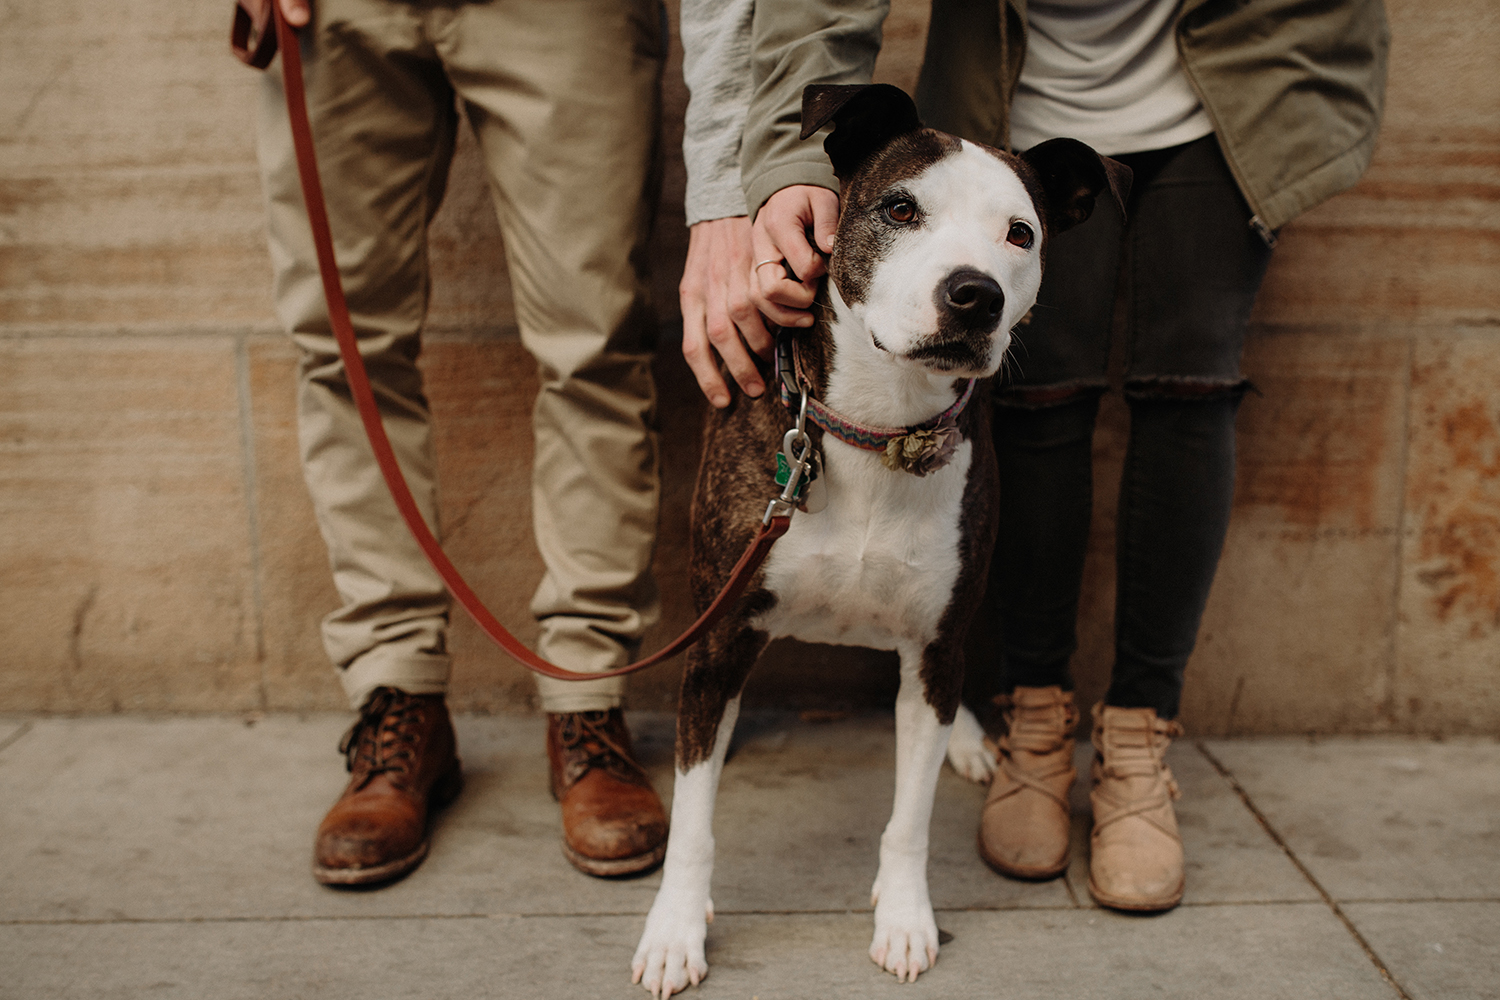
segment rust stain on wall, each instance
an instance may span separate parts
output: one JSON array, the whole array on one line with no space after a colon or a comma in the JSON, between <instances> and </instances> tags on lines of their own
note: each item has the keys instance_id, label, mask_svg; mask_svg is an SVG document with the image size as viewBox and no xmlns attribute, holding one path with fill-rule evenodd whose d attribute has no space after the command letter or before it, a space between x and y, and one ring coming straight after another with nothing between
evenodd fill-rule
<instances>
[{"instance_id":1,"label":"rust stain on wall","mask_svg":"<svg viewBox=\"0 0 1500 1000\"><path fill-rule=\"evenodd\" d=\"M1460 371L1425 365L1414 372L1414 384L1430 390L1415 437L1413 454L1407 501L1421 518L1415 579L1428 590L1427 598L1434 616L1441 622L1466 621L1471 639L1500 628L1500 478L1500 421L1493 400L1473 398L1472 392L1454 392Z\"/></svg>"},{"instance_id":2,"label":"rust stain on wall","mask_svg":"<svg viewBox=\"0 0 1500 1000\"><path fill-rule=\"evenodd\" d=\"M1334 529L1347 532L1368 532L1391 527L1382 481L1392 476L1390 447L1393 409L1398 406L1402 352L1396 344L1370 343L1336 350L1280 336L1251 344L1245 369L1262 393L1246 399L1239 422L1237 506L1269 508L1295 533Z\"/></svg>"}]
</instances>

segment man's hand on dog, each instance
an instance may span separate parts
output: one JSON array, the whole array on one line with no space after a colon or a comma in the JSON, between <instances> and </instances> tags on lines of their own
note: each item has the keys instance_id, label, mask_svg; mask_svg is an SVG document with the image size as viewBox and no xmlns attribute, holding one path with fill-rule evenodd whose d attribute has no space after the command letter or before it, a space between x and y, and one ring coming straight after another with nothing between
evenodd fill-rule
<instances>
[{"instance_id":1,"label":"man's hand on dog","mask_svg":"<svg viewBox=\"0 0 1500 1000\"><path fill-rule=\"evenodd\" d=\"M798 185L782 189L766 202L752 226L745 215L695 223L690 229L689 247L679 294L683 317L683 353L706 398L717 408L729 405L729 388L719 369L720 360L741 389L754 398L764 393L765 385L752 354L768 359L774 342L764 319L786 327L810 327L814 321L810 311L820 278L826 273L825 255L832 251L839 213L838 195L820 186ZM787 268L801 280L788 278Z\"/></svg>"},{"instance_id":2,"label":"man's hand on dog","mask_svg":"<svg viewBox=\"0 0 1500 1000\"><path fill-rule=\"evenodd\" d=\"M751 228L747 215L695 223L691 228L688 252L679 292L683 318L683 354L706 398L717 408L729 405L730 392L718 366L721 357L730 375L749 396L760 396L766 389L751 352L769 358L774 341L751 297L752 267Z\"/></svg>"},{"instance_id":3,"label":"man's hand on dog","mask_svg":"<svg viewBox=\"0 0 1500 1000\"><path fill-rule=\"evenodd\" d=\"M786 327L810 327L814 321L811 311L819 280L827 271L824 255L832 251L839 218L839 199L835 192L819 186L794 185L782 189L768 199L757 215L752 231L753 248L756 264L752 286L752 298L762 313L773 322ZM780 261L785 261L798 280L788 277Z\"/></svg>"}]
</instances>

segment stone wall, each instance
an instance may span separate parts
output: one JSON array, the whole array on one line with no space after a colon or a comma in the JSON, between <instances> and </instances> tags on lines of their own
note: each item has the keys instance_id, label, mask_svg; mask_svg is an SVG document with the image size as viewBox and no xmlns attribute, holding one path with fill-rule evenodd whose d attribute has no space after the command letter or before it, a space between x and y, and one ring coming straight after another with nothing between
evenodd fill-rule
<instances>
[{"instance_id":1,"label":"stone wall","mask_svg":"<svg viewBox=\"0 0 1500 1000\"><path fill-rule=\"evenodd\" d=\"M0 711L247 711L338 707L342 700L317 638L317 620L336 602L295 457L291 350L273 326L253 139L256 75L227 56L227 5L60 0L8 6L0 39ZM1242 407L1239 492L1227 550L1189 678L1184 718L1194 732L1500 732L1500 187L1500 11L1488 0L1390 0L1394 39L1388 119L1372 171L1359 187L1287 227L1257 312L1245 367L1261 391ZM424 362L433 403L448 550L500 617L530 639L526 602L541 571L529 535L527 414L535 376L515 337L502 249L471 143L464 141L432 240L436 294ZM674 345L675 284L684 250L681 161L670 155L655 256L665 345L659 361L666 484L658 567L667 607L655 644L687 622L685 528L701 407ZM890 660L854 650L778 646L751 683L754 701L832 709L888 700L895 680ZM1097 441L1099 495L1076 669L1085 698L1097 696L1109 664L1112 501L1125 432L1124 407L1111 396ZM454 623L454 702L469 709L519 709L531 704L531 682L464 621ZM909 87L920 61L925 4L897 0L880 77ZM677 671L668 666L632 683L636 705L670 704ZM669 121L679 121L685 98L676 63L668 70Z\"/></svg>"}]
</instances>

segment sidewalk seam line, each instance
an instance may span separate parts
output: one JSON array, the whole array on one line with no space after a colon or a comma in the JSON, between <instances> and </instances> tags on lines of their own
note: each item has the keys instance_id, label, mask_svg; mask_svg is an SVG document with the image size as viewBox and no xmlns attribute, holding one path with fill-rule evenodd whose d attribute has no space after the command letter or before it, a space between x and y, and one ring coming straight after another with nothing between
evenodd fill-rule
<instances>
[{"instance_id":1,"label":"sidewalk seam line","mask_svg":"<svg viewBox=\"0 0 1500 1000\"><path fill-rule=\"evenodd\" d=\"M1429 904L1500 903L1500 897L1435 897L1410 897L1406 898L1390 897L1366 897L1346 898L1343 903L1359 905L1416 904Z\"/></svg>"},{"instance_id":2,"label":"sidewalk seam line","mask_svg":"<svg viewBox=\"0 0 1500 1000\"><path fill-rule=\"evenodd\" d=\"M1072 865L1070 861L1069 869L1064 872L1061 880L1064 888L1074 909L1082 910L1093 908L1092 906L1084 906L1080 898L1078 893L1072 885L1072 881L1070 877Z\"/></svg>"},{"instance_id":3,"label":"sidewalk seam line","mask_svg":"<svg viewBox=\"0 0 1500 1000\"><path fill-rule=\"evenodd\" d=\"M17 742L28 733L30 732L34 724L34 720L25 720L14 733L0 741L0 752L2 752Z\"/></svg>"},{"instance_id":4,"label":"sidewalk seam line","mask_svg":"<svg viewBox=\"0 0 1500 1000\"><path fill-rule=\"evenodd\" d=\"M1320 896L1327 907L1344 926L1375 967L1380 976L1393 988L1402 1000L1414 1000L1397 980L1385 963L1337 902L1300 859L1259 808L1255 805L1248 792L1233 774L1207 747L1202 739L1192 741L1200 753L1231 786L1244 805L1290 861Z\"/></svg>"},{"instance_id":5,"label":"sidewalk seam line","mask_svg":"<svg viewBox=\"0 0 1500 1000\"><path fill-rule=\"evenodd\" d=\"M645 918L646 913L639 911L581 911L554 913L443 913L300 915L222 916L0 919L0 927L33 926L69 926L275 923L362 921L367 922L419 920L481 920L504 919L527 920L569 920L599 918ZM766 909L717 911L716 916L767 916L782 917L851 916L868 917L874 912L869 909L829 908L825 909L787 910ZM987 907L935 907L934 914L1000 914L1042 912L1065 913L1078 912L1074 907L1066 905ZM1317 906L1321 901L1309 900L1183 903L1181 909L1213 908L1235 906Z\"/></svg>"}]
</instances>

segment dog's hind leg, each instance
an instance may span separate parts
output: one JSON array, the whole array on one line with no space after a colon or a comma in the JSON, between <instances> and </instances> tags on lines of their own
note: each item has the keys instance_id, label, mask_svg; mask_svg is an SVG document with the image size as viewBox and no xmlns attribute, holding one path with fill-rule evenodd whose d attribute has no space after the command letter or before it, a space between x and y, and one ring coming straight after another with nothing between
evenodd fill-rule
<instances>
[{"instance_id":1,"label":"dog's hind leg","mask_svg":"<svg viewBox=\"0 0 1500 1000\"><path fill-rule=\"evenodd\" d=\"M958 707L947 748L947 759L957 773L970 781L986 785L991 780L996 764L996 753L985 741L985 731L973 713L962 704Z\"/></svg>"},{"instance_id":2,"label":"dog's hind leg","mask_svg":"<svg viewBox=\"0 0 1500 1000\"><path fill-rule=\"evenodd\" d=\"M937 783L952 727L941 722L935 708L927 702L921 674L922 651L901 649L901 683L896 704L896 778L893 813L881 839L879 870L872 891L876 927L870 950L871 959L901 980L914 981L937 957L939 942L927 884L929 826Z\"/></svg>"},{"instance_id":3,"label":"dog's hind leg","mask_svg":"<svg viewBox=\"0 0 1500 1000\"><path fill-rule=\"evenodd\" d=\"M684 676L679 706L676 773L671 814L671 830L661 883L632 963L632 981L640 983L655 996L665 997L699 983L709 971L705 956L706 926L714 918L710 894L715 845L711 827L721 771L739 711L739 692L750 667L766 642L764 634L746 630L726 644L704 643L715 648L706 654L695 648Z\"/></svg>"}]
</instances>

